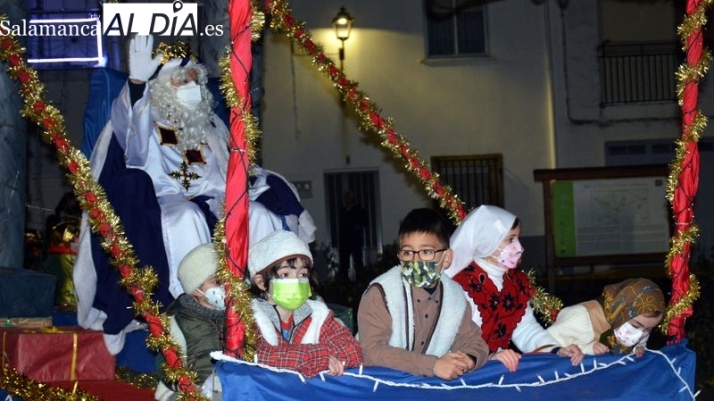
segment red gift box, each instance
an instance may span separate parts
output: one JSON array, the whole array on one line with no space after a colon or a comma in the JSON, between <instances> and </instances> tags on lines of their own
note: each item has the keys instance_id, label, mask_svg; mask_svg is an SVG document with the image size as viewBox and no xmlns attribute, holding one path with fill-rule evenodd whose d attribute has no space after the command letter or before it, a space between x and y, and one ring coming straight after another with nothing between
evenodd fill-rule
<instances>
[{"instance_id":1,"label":"red gift box","mask_svg":"<svg viewBox=\"0 0 714 401\"><path fill-rule=\"evenodd\" d=\"M110 354L106 347L102 332L87 330L74 326L66 327L50 327L33 329L8 327L0 327L2 335L2 366L7 364L13 367L26 377L42 382L86 380L113 380L115 373L115 357Z\"/></svg>"}]
</instances>

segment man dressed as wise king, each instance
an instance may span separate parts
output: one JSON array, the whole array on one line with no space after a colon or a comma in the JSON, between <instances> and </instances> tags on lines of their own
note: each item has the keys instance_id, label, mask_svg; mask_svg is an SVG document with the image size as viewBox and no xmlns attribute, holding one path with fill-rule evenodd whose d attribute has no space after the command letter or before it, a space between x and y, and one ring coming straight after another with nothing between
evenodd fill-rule
<instances>
[{"instance_id":1,"label":"man dressed as wise king","mask_svg":"<svg viewBox=\"0 0 714 401\"><path fill-rule=\"evenodd\" d=\"M214 112L215 102L207 86L208 76L206 68L189 55L188 47L182 44L171 46L160 45L156 55L152 55L153 37L137 36L130 41L128 52L129 78L111 107L111 116L93 149L90 164L95 177L106 191L109 201L122 222L127 238L133 247L138 259L137 267L152 266L159 278L159 285L154 291L154 298L166 306L183 292L177 277L178 264L190 250L201 244L211 242L213 227L218 220L225 194L226 171L228 160L228 128ZM141 327L131 308L132 298L118 283L120 274L109 264L96 235L90 235L85 215L74 279L78 295L78 318L80 326L104 331L108 349L115 354L123 348L125 333Z\"/></svg>"}]
</instances>

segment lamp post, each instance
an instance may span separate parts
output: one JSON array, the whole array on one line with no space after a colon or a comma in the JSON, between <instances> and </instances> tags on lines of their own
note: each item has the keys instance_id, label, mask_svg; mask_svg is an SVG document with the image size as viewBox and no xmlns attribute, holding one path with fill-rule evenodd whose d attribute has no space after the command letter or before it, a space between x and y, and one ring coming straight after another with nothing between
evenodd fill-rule
<instances>
[{"instance_id":1,"label":"lamp post","mask_svg":"<svg viewBox=\"0 0 714 401\"><path fill-rule=\"evenodd\" d=\"M352 25L354 21L353 17L346 11L344 7L341 7L337 15L333 18L332 23L335 30L336 37L341 41L341 46L339 50L340 70L343 71L345 54L344 43L349 38L351 31Z\"/></svg>"},{"instance_id":2,"label":"lamp post","mask_svg":"<svg viewBox=\"0 0 714 401\"><path fill-rule=\"evenodd\" d=\"M346 11L344 7L341 7L337 15L333 18L332 23L335 30L336 37L340 40L341 46L339 50L340 72L344 72L344 60L345 56L344 45L345 41L349 38L354 20L352 16ZM350 166L350 156L349 139L347 133L347 111L345 98L340 95L340 105L342 112L341 125L342 147L343 155L345 159L345 164Z\"/></svg>"}]
</instances>

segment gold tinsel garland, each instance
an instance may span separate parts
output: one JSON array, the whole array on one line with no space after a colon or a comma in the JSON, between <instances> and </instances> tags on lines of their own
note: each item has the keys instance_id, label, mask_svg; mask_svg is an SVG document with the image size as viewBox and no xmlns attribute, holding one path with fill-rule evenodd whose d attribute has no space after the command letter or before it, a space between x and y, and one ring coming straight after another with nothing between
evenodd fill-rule
<instances>
[{"instance_id":1,"label":"gold tinsel garland","mask_svg":"<svg viewBox=\"0 0 714 401\"><path fill-rule=\"evenodd\" d=\"M693 243L699 235L699 227L693 223L690 226L683 230L678 232L676 236L670 239L670 248L665 260L665 266L670 267L674 256L683 253L685 245ZM672 272L667 268L666 273L668 278L672 279Z\"/></svg>"},{"instance_id":2,"label":"gold tinsel garland","mask_svg":"<svg viewBox=\"0 0 714 401\"><path fill-rule=\"evenodd\" d=\"M232 301L227 303L232 305L233 310L245 324L245 335L242 347L243 351L242 356L244 360L253 361L255 353L258 337L251 306L252 297L249 286L245 280L232 275L227 265L225 237L225 220L221 220L216 224L214 236L215 246L218 256L218 268L216 276L220 280L225 283L229 283L231 291L226 294L227 298Z\"/></svg>"},{"instance_id":3,"label":"gold tinsel garland","mask_svg":"<svg viewBox=\"0 0 714 401\"><path fill-rule=\"evenodd\" d=\"M689 289L676 303L668 305L667 309L660 327L662 332L666 334L669 326L673 318L680 315L690 308L694 302L700 297L700 286L698 280L694 274L689 274Z\"/></svg>"},{"instance_id":4,"label":"gold tinsel garland","mask_svg":"<svg viewBox=\"0 0 714 401\"><path fill-rule=\"evenodd\" d=\"M262 134L257 124L256 119L251 112L246 112L243 108L243 104L231 77L231 69L230 62L231 48L227 47L225 54L219 60L218 66L221 74L219 87L222 93L227 106L230 108L234 108L239 110L245 129L244 135L246 143L246 150L248 157L249 164L253 166L256 156L256 144L258 139Z\"/></svg>"},{"instance_id":5,"label":"gold tinsel garland","mask_svg":"<svg viewBox=\"0 0 714 401\"><path fill-rule=\"evenodd\" d=\"M2 366L0 377L0 389L7 389L9 396L18 397L26 401L99 401L99 398L90 394L83 390L76 387L71 391L59 388L52 387L46 384L29 379L17 372L14 368L7 366Z\"/></svg>"},{"instance_id":6,"label":"gold tinsel garland","mask_svg":"<svg viewBox=\"0 0 714 401\"><path fill-rule=\"evenodd\" d=\"M193 54L189 45L183 41L179 40L173 44L169 44L165 42L160 42L152 54L156 55L161 54L163 55L161 62L162 65L173 59L183 59L188 58L194 62L197 62L197 57Z\"/></svg>"},{"instance_id":7,"label":"gold tinsel garland","mask_svg":"<svg viewBox=\"0 0 714 401\"><path fill-rule=\"evenodd\" d=\"M263 9L263 1L259 0L251 0L252 15L251 24L251 33L252 31L251 39L254 43L262 37L262 33L265 25L266 18L265 13Z\"/></svg>"},{"instance_id":8,"label":"gold tinsel garland","mask_svg":"<svg viewBox=\"0 0 714 401\"><path fill-rule=\"evenodd\" d=\"M7 62L7 72L10 77L20 83L19 92L25 102L20 114L33 121L43 129L42 139L56 147L59 164L68 170L67 178L82 209L87 213L91 230L100 235L102 248L108 253L111 263L123 277L120 283L134 296L134 312L144 317L148 324L152 335L147 343L151 347L168 355L176 355L166 360L179 361L170 368L167 376L181 382L182 389L190 399L206 399L193 387L197 375L180 365L180 351L178 346L170 336L164 334L168 332L168 316L159 312L160 306L151 300L151 296L158 280L156 274L149 265L137 271L138 261L131 246L126 238L118 216L114 212L106 197L104 190L92 177L87 158L71 144L67 137L63 117L56 107L44 100L44 86L39 80L37 72L26 64L22 56L25 50L10 32L5 32L0 38L0 60ZM31 385L31 382L18 379L13 382L16 386ZM7 21L6 15L0 15L0 21ZM19 388L8 388L9 391L19 391Z\"/></svg>"},{"instance_id":9,"label":"gold tinsel garland","mask_svg":"<svg viewBox=\"0 0 714 401\"><path fill-rule=\"evenodd\" d=\"M128 383L137 388L146 389L155 389L159 382L159 378L156 373L148 374L135 372L128 368L120 365L116 370L115 376L117 380Z\"/></svg>"},{"instance_id":10,"label":"gold tinsel garland","mask_svg":"<svg viewBox=\"0 0 714 401\"><path fill-rule=\"evenodd\" d=\"M406 170L410 172L424 185L424 189L428 196L439 201L441 207L449 213L452 220L458 224L466 214L458 196L454 194L449 186L441 183L438 174L431 171L429 164L418 156L418 152L414 151L404 137L394 130L392 119L383 119L378 112L379 108L369 100L369 97L357 89L357 83L347 79L342 72L337 68L332 60L326 57L321 47L313 42L309 32L304 23L296 21L290 14L290 10L285 1L279 0L267 2L269 13L274 17L270 19L271 27L274 31L282 32L306 54L310 57L313 64L332 81L333 85L340 93L345 101L353 105L362 130L377 133L382 140L381 145L391 151L406 162L404 166Z\"/></svg>"},{"instance_id":11,"label":"gold tinsel garland","mask_svg":"<svg viewBox=\"0 0 714 401\"><path fill-rule=\"evenodd\" d=\"M526 273L529 281L533 289L533 293L531 296L530 303L534 311L541 315L546 325L550 325L554 323L558 313L563 307L563 301L553 295L548 293L541 287L537 285L535 271L532 269Z\"/></svg>"}]
</instances>

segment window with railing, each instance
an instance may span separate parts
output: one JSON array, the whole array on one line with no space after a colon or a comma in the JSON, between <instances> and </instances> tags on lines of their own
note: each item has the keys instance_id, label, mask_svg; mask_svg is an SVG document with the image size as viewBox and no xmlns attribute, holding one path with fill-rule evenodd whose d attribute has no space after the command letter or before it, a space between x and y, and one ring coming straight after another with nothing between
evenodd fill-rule
<instances>
[{"instance_id":1,"label":"window with railing","mask_svg":"<svg viewBox=\"0 0 714 401\"><path fill-rule=\"evenodd\" d=\"M483 204L489 204L504 207L503 172L503 160L501 154L488 154L486 155L452 156L432 157L431 162L434 171L440 175L441 182L450 186L453 191L464 203L464 209L468 211Z\"/></svg>"},{"instance_id":2,"label":"window with railing","mask_svg":"<svg viewBox=\"0 0 714 401\"><path fill-rule=\"evenodd\" d=\"M625 44L619 43L603 43L600 47L601 101L603 105L624 103L672 101L676 99L676 84L675 73L681 61L680 51L676 43Z\"/></svg>"}]
</instances>

